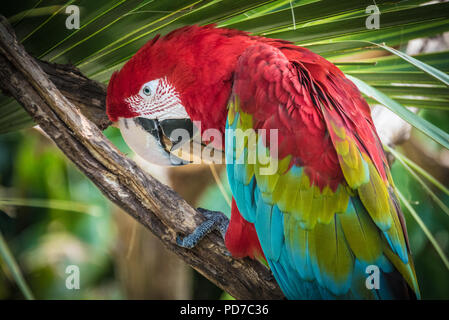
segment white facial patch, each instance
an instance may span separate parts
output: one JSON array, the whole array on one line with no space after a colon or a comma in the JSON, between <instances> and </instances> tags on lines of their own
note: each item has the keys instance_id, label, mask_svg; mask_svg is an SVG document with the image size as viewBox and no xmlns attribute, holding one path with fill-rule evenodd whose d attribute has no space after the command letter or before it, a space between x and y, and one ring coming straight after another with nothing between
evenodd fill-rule
<instances>
[{"instance_id":1,"label":"white facial patch","mask_svg":"<svg viewBox=\"0 0 449 320\"><path fill-rule=\"evenodd\" d=\"M170 155L162 149L162 147L154 137L144 130L141 126L137 125L135 121L128 119L123 118L119 118L118 125L124 139L127 145L137 154L142 158L151 163L163 166L168 166L172 165L170 159Z\"/></svg>"},{"instance_id":2,"label":"white facial patch","mask_svg":"<svg viewBox=\"0 0 449 320\"><path fill-rule=\"evenodd\" d=\"M127 98L125 100L134 112L145 118L162 120L169 119L175 119L190 118L181 102L179 95L174 88L165 77L160 79L156 79L146 83L142 86L138 94Z\"/></svg>"}]
</instances>

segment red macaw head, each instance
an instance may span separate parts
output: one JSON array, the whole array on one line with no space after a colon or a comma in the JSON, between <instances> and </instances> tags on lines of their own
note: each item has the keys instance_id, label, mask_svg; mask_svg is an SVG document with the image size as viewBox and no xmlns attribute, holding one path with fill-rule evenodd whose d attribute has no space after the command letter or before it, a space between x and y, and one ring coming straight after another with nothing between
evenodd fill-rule
<instances>
[{"instance_id":1,"label":"red macaw head","mask_svg":"<svg viewBox=\"0 0 449 320\"><path fill-rule=\"evenodd\" d=\"M191 138L193 131L192 121L200 121L202 129L215 128L224 132L227 102L231 93L233 72L238 56L253 40L247 34L237 30L217 29L212 26L201 27L191 26L176 30L162 38L156 37L143 46L123 67L120 71L113 74L108 85L106 105L106 111L111 121L119 127L126 142L135 152L148 161L160 165L173 165L186 164L171 155L163 137L171 139L171 149L186 141L173 141L170 137L174 129L186 129Z\"/></svg>"}]
</instances>

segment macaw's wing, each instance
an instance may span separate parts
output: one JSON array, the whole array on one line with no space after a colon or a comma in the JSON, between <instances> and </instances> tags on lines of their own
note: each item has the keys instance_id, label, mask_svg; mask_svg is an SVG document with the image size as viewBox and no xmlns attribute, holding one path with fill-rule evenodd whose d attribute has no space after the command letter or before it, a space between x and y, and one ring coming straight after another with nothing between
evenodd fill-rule
<instances>
[{"instance_id":1,"label":"macaw's wing","mask_svg":"<svg viewBox=\"0 0 449 320\"><path fill-rule=\"evenodd\" d=\"M243 218L254 225L266 258L283 292L289 299L314 298L392 299L396 298L419 297L419 291L406 237L405 226L385 157L370 116L369 108L354 85L333 65L312 52L289 44L272 42L249 47L239 59L234 77L234 90L229 107L226 137L227 170L232 192Z\"/></svg>"}]
</instances>

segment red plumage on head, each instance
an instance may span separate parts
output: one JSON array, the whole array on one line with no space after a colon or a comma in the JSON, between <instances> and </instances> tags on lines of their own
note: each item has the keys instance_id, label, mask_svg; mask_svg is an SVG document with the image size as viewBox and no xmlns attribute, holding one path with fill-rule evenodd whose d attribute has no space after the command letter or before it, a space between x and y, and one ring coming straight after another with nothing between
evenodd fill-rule
<instances>
[{"instance_id":1,"label":"red plumage on head","mask_svg":"<svg viewBox=\"0 0 449 320\"><path fill-rule=\"evenodd\" d=\"M107 114L113 123L120 117L128 118L137 116L124 101L128 97L137 94L143 84L155 79L166 77L179 94L182 103L192 120L203 121L203 129L214 128L224 129L226 114L226 107L231 91L232 77L237 59L246 47L255 41L254 38L241 31L228 29L218 29L211 25L202 27L196 26L189 26L178 29L163 37L157 36L142 47L123 67L120 71L113 74L108 85L107 102Z\"/></svg>"}]
</instances>

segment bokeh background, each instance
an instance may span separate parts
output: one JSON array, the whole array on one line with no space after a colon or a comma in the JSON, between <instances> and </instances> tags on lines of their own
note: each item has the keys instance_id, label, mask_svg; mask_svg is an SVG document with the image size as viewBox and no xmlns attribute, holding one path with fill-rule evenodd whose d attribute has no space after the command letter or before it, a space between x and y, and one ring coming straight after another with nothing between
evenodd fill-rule
<instances>
[{"instance_id":1,"label":"bokeh background","mask_svg":"<svg viewBox=\"0 0 449 320\"><path fill-rule=\"evenodd\" d=\"M315 50L341 67L346 73L356 76L408 107L414 107L417 114L445 132L449 132L449 91L446 86L436 83L428 75L396 56L365 44L343 42L349 40L368 40L386 44L426 62L447 74L449 70L449 23L447 2L429 1L376 1L382 13L379 30L367 30L364 24L367 15L365 9L372 1L328 1L315 5L315 1L44 1L23 0L12 2L1 1L0 13L9 19L19 38L31 54L44 60L77 65L87 76L106 84L112 71L119 69L139 47L157 33L164 33L186 24L217 22L222 25L292 40ZM232 298L164 249L157 239L119 208L109 202L93 184L75 168L15 102L6 96L0 96L0 179L0 299L23 299L26 294L42 299L227 299ZM449 151L413 127L410 139L395 149L400 156L411 161L407 167L397 160L392 164L392 173L397 186L435 239L434 244L404 206L410 240L423 299L449 299L449 271L442 258L449 254ZM207 165L194 165L171 169L148 166L136 159L148 171L173 188L192 205L230 213L229 206ZM74 4L81 8L81 29L68 31L64 26L67 15L64 8ZM66 267L76 265L80 270L80 290L66 289ZM104 133L128 156L136 158L123 141L117 129L109 127ZM229 191L223 166L215 166L228 196ZM431 192L426 189L412 173L417 174ZM419 91L422 99L411 96ZM337 48L331 43L340 41ZM21 274L24 282L17 281Z\"/></svg>"}]
</instances>

